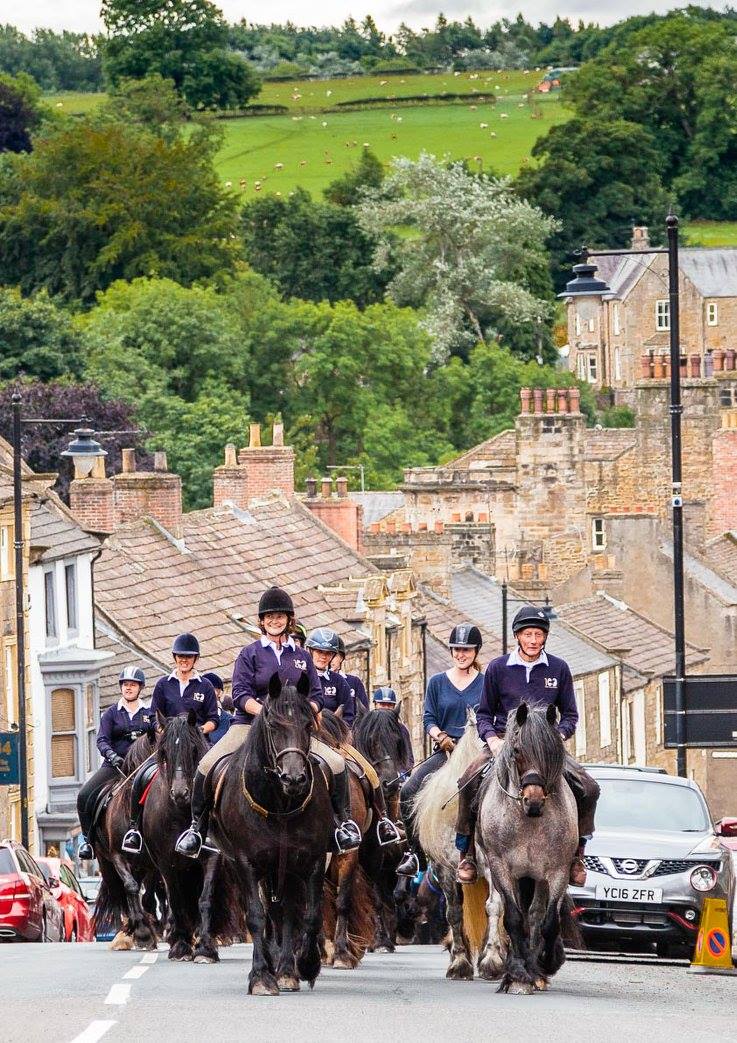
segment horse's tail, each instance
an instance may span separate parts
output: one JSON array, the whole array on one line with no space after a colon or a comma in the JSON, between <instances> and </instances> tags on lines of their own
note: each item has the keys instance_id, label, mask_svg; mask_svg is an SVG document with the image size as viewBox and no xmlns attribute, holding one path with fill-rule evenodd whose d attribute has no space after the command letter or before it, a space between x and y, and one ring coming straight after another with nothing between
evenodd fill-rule
<instances>
[{"instance_id":1,"label":"horse's tail","mask_svg":"<svg viewBox=\"0 0 737 1043\"><path fill-rule=\"evenodd\" d=\"M489 896L488 882L482 877L472 884L464 885L462 889L462 896L463 930L471 952L474 957L481 951L486 936L488 920L486 910L486 903Z\"/></svg>"},{"instance_id":2,"label":"horse's tail","mask_svg":"<svg viewBox=\"0 0 737 1043\"><path fill-rule=\"evenodd\" d=\"M96 900L93 915L96 932L101 933L119 930L121 925L121 916L126 910L125 894L122 883L118 880L116 875L114 887L110 887L107 881L103 876Z\"/></svg>"},{"instance_id":3,"label":"horse's tail","mask_svg":"<svg viewBox=\"0 0 737 1043\"><path fill-rule=\"evenodd\" d=\"M573 913L574 904L570 894L566 893L561 904L559 916L560 916L561 934L565 946L569 948L583 950L587 948L579 923Z\"/></svg>"}]
</instances>

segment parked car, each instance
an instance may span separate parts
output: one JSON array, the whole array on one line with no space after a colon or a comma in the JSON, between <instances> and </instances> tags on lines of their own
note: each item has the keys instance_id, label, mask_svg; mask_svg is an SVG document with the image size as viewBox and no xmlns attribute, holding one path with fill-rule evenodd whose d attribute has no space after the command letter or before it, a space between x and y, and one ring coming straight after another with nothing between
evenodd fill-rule
<instances>
[{"instance_id":1,"label":"parked car","mask_svg":"<svg viewBox=\"0 0 737 1043\"><path fill-rule=\"evenodd\" d=\"M724 897L731 912L735 893L735 869L723 835L712 822L706 801L697 783L653 769L598 764L587 768L601 786L595 833L586 850L587 883L584 888L570 887L576 914L587 944L593 948L638 951L653 949L661 956L691 956L696 939L705 897Z\"/></svg>"},{"instance_id":2,"label":"parked car","mask_svg":"<svg viewBox=\"0 0 737 1043\"><path fill-rule=\"evenodd\" d=\"M733 853L737 853L737 817L724 817L716 823L716 828L724 843Z\"/></svg>"},{"instance_id":3,"label":"parked car","mask_svg":"<svg viewBox=\"0 0 737 1043\"><path fill-rule=\"evenodd\" d=\"M64 936L64 914L36 861L21 844L7 840L0 842L0 941L30 941L35 942L62 941Z\"/></svg>"},{"instance_id":4,"label":"parked car","mask_svg":"<svg viewBox=\"0 0 737 1043\"><path fill-rule=\"evenodd\" d=\"M94 909L98 894L102 881L101 876L95 877L81 877L79 881L81 888L85 898L92 921L95 941L111 941L115 936L117 930L99 930L94 920Z\"/></svg>"},{"instance_id":5,"label":"parked car","mask_svg":"<svg viewBox=\"0 0 737 1043\"><path fill-rule=\"evenodd\" d=\"M64 940L68 942L78 941L89 942L94 940L94 933L92 915L79 883L70 866L59 858L45 857L38 859L38 863L55 898L62 908L64 915Z\"/></svg>"}]
</instances>

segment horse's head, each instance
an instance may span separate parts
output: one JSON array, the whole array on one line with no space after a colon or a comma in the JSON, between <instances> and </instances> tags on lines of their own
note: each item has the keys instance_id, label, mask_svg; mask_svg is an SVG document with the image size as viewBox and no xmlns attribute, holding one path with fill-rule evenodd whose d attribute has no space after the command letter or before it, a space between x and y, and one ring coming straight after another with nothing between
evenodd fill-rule
<instances>
[{"instance_id":1,"label":"horse's head","mask_svg":"<svg viewBox=\"0 0 737 1043\"><path fill-rule=\"evenodd\" d=\"M564 750L562 738L557 728L557 710L552 704L544 710L530 710L526 703L522 703L510 718L512 727L508 726L506 747L517 771L522 808L528 817L538 817L542 815L547 797L560 778L564 764Z\"/></svg>"},{"instance_id":2,"label":"horse's head","mask_svg":"<svg viewBox=\"0 0 737 1043\"><path fill-rule=\"evenodd\" d=\"M375 710L365 715L354 728L354 739L356 747L373 765L378 775L386 797L394 796L398 792L402 780L401 776L409 769L411 761L411 751L408 735L399 718L401 702L390 710Z\"/></svg>"},{"instance_id":3,"label":"horse's head","mask_svg":"<svg viewBox=\"0 0 737 1043\"><path fill-rule=\"evenodd\" d=\"M310 740L315 727L315 715L308 699L310 685L308 676L303 672L296 686L283 684L277 672L270 679L268 694L257 722L259 735L264 747L265 771L276 776L285 796L292 801L305 795L311 782L312 770L309 758Z\"/></svg>"},{"instance_id":4,"label":"horse's head","mask_svg":"<svg viewBox=\"0 0 737 1043\"><path fill-rule=\"evenodd\" d=\"M165 718L158 713L158 723L161 733L157 746L157 758L161 774L168 784L171 799L179 807L189 807L191 799L191 789L197 765L208 748L208 743L198 725L195 712L191 710L185 715L169 718Z\"/></svg>"}]
</instances>

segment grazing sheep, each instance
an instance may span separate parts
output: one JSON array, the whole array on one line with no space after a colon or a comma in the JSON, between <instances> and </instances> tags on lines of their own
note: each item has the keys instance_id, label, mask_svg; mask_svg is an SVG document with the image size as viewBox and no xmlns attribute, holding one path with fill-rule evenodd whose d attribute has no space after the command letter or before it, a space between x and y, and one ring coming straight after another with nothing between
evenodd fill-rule
<instances>
[{"instance_id":1,"label":"grazing sheep","mask_svg":"<svg viewBox=\"0 0 737 1043\"><path fill-rule=\"evenodd\" d=\"M228 180L224 183L226 189L228 189L232 187L232 181Z\"/></svg>"},{"instance_id":2,"label":"grazing sheep","mask_svg":"<svg viewBox=\"0 0 737 1043\"><path fill-rule=\"evenodd\" d=\"M307 161L303 159L304 160L300 160L299 165L301 167L303 167L307 165Z\"/></svg>"},{"instance_id":3,"label":"grazing sheep","mask_svg":"<svg viewBox=\"0 0 737 1043\"><path fill-rule=\"evenodd\" d=\"M274 166L275 170L279 171L283 170L284 166L285 165L281 162L277 162Z\"/></svg>"},{"instance_id":4,"label":"grazing sheep","mask_svg":"<svg viewBox=\"0 0 737 1043\"><path fill-rule=\"evenodd\" d=\"M327 121L323 121L322 120L321 125L325 129L328 125Z\"/></svg>"},{"instance_id":5,"label":"grazing sheep","mask_svg":"<svg viewBox=\"0 0 737 1043\"><path fill-rule=\"evenodd\" d=\"M489 126L488 123L484 122L479 123L480 129L486 130Z\"/></svg>"},{"instance_id":6,"label":"grazing sheep","mask_svg":"<svg viewBox=\"0 0 737 1043\"><path fill-rule=\"evenodd\" d=\"M496 138L496 132L492 131L489 137Z\"/></svg>"},{"instance_id":7,"label":"grazing sheep","mask_svg":"<svg viewBox=\"0 0 737 1043\"><path fill-rule=\"evenodd\" d=\"M501 113L500 115L500 119L506 119L508 118L508 114L506 113Z\"/></svg>"}]
</instances>

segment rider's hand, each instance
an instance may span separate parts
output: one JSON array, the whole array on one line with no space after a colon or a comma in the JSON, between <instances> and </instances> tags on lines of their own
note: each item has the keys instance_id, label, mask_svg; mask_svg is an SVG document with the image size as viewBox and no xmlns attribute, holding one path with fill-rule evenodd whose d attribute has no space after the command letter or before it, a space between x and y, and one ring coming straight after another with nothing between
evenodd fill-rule
<instances>
[{"instance_id":1,"label":"rider's hand","mask_svg":"<svg viewBox=\"0 0 737 1043\"><path fill-rule=\"evenodd\" d=\"M115 753L111 752L108 756L108 761L111 765L113 767L118 769L122 768L124 762L124 758L119 755Z\"/></svg>"},{"instance_id":2,"label":"rider's hand","mask_svg":"<svg viewBox=\"0 0 737 1043\"><path fill-rule=\"evenodd\" d=\"M497 755L501 749L504 743L504 739L500 737L494 734L494 735L487 737L487 744L493 756Z\"/></svg>"},{"instance_id":3,"label":"rider's hand","mask_svg":"<svg viewBox=\"0 0 737 1043\"><path fill-rule=\"evenodd\" d=\"M444 732L440 732L435 738L436 747L441 751L447 753L451 753L455 747L455 741Z\"/></svg>"}]
</instances>

